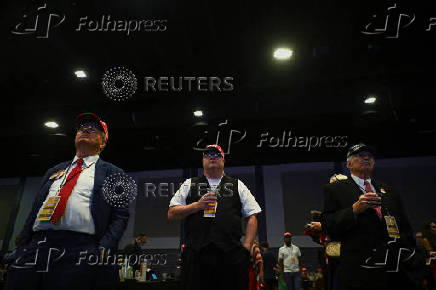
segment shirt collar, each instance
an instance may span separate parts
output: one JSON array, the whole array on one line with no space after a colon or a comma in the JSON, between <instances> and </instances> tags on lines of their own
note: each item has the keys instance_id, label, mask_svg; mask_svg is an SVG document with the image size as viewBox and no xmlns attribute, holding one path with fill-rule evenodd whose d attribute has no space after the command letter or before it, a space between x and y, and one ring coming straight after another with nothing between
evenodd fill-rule
<instances>
[{"instance_id":1,"label":"shirt collar","mask_svg":"<svg viewBox=\"0 0 436 290\"><path fill-rule=\"evenodd\" d=\"M99 159L99 155L97 154L98 155L88 156L84 158L83 157L84 163L84 165L88 167L89 166L94 163ZM79 158L76 155L73 160L72 166L73 165L74 165Z\"/></svg>"},{"instance_id":2,"label":"shirt collar","mask_svg":"<svg viewBox=\"0 0 436 290\"><path fill-rule=\"evenodd\" d=\"M351 175L352 178L360 187L365 188L364 180L365 182L365 180L358 177L352 174ZM372 184L371 182L371 178L367 178L369 179L365 179L371 184Z\"/></svg>"}]
</instances>

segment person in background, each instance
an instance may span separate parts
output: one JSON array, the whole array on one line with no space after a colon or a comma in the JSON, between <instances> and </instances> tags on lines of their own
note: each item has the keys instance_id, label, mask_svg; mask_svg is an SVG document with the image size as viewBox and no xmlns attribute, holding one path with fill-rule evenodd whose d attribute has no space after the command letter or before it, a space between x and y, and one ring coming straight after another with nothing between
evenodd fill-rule
<instances>
[{"instance_id":1,"label":"person in background","mask_svg":"<svg viewBox=\"0 0 436 290\"><path fill-rule=\"evenodd\" d=\"M301 253L299 247L298 247L292 243L292 234L289 232L284 232L284 245L279 250L278 257L280 272L287 286L288 290L300 290L301 286L301 277L300 268L302 268L301 263Z\"/></svg>"},{"instance_id":2,"label":"person in background","mask_svg":"<svg viewBox=\"0 0 436 290\"><path fill-rule=\"evenodd\" d=\"M148 239L146 235L142 233L141 233L137 235L136 236L133 242L125 247L124 250L124 254L127 255L134 255L138 258L136 259L130 259L131 261L136 263L131 264L133 271L140 270L140 264L144 261L139 261L139 257L141 257L142 254L145 259L145 247L147 240Z\"/></svg>"},{"instance_id":3,"label":"person in background","mask_svg":"<svg viewBox=\"0 0 436 290\"><path fill-rule=\"evenodd\" d=\"M272 290L276 288L276 281L274 273L274 271L277 266L277 260L275 256L272 251L270 251L268 242L266 241L260 243L261 252L263 263L263 270L264 274L263 276L264 284L264 288L267 290Z\"/></svg>"}]
</instances>

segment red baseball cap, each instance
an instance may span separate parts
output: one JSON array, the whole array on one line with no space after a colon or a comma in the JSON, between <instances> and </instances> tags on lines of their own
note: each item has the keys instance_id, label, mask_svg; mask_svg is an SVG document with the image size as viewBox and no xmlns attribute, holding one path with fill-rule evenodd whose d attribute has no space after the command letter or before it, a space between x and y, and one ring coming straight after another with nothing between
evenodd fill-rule
<instances>
[{"instance_id":1,"label":"red baseball cap","mask_svg":"<svg viewBox=\"0 0 436 290\"><path fill-rule=\"evenodd\" d=\"M219 145L215 144L211 144L213 145L207 145L205 148L205 149L204 153L211 152L211 151L218 152L221 156L222 157L224 158L224 154L222 149Z\"/></svg>"},{"instance_id":2,"label":"red baseball cap","mask_svg":"<svg viewBox=\"0 0 436 290\"><path fill-rule=\"evenodd\" d=\"M107 124L103 121L102 121L100 117L93 113L80 113L75 119L76 128L78 128L81 124L90 122L98 124L100 128L105 134L106 142L108 141L108 128Z\"/></svg>"},{"instance_id":3,"label":"red baseball cap","mask_svg":"<svg viewBox=\"0 0 436 290\"><path fill-rule=\"evenodd\" d=\"M292 237L292 234L289 232L285 232L284 235L284 237L289 237L287 236Z\"/></svg>"}]
</instances>

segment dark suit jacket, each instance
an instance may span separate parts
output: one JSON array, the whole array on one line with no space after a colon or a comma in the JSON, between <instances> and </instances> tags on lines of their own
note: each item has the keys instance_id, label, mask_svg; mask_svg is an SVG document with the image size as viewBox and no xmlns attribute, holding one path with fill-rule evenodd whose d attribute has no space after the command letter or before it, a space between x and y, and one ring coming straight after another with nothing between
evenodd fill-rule
<instances>
[{"instance_id":1,"label":"dark suit jacket","mask_svg":"<svg viewBox=\"0 0 436 290\"><path fill-rule=\"evenodd\" d=\"M380 220L374 209L369 209L362 213L355 216L352 210L353 203L357 201L359 196L363 194L359 187L350 176L347 180L343 180L328 184L324 188L324 210L322 216L322 224L323 228L332 239L341 241L340 273L342 284L347 286L362 287L383 287L387 281L386 269L368 269L361 266L366 265L365 260L374 255L373 250L384 246L389 240L384 219ZM382 195L382 214L387 216L387 212L395 217L400 230L400 241L405 247L414 248L414 242L412 230L405 212L399 195L393 191L390 187L385 184L376 182L372 178L371 183L379 194L382 188L386 193Z\"/></svg>"},{"instance_id":2,"label":"dark suit jacket","mask_svg":"<svg viewBox=\"0 0 436 290\"><path fill-rule=\"evenodd\" d=\"M110 163L106 162L99 158L95 166L95 173L94 188L91 201L91 212L95 227L95 238L97 247L103 247L107 249L116 249L119 241L127 225L129 217L129 213L128 208L118 208L112 207L104 200L102 192L102 186L106 177L116 173L123 173L122 169L119 168ZM18 247L24 247L30 240L33 232L32 228L40 208L45 200L54 179L50 180L49 177L54 173L62 169L66 169L71 162L70 160L59 164L48 170L44 176L30 212L26 221L23 229L19 236L19 242Z\"/></svg>"}]
</instances>

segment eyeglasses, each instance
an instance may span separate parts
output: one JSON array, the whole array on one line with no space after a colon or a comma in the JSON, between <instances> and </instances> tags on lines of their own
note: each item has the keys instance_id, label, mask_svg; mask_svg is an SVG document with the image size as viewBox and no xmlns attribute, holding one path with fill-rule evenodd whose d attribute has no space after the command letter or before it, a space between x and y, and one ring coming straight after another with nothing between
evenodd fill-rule
<instances>
[{"instance_id":1,"label":"eyeglasses","mask_svg":"<svg viewBox=\"0 0 436 290\"><path fill-rule=\"evenodd\" d=\"M222 157L220 153L216 152L206 152L208 153L204 153L203 156L207 158L212 158L212 157L216 158L220 158Z\"/></svg>"},{"instance_id":2,"label":"eyeglasses","mask_svg":"<svg viewBox=\"0 0 436 290\"><path fill-rule=\"evenodd\" d=\"M77 130L82 132L86 130L92 133L94 133L100 130L96 124L92 123L86 123L79 125L79 126Z\"/></svg>"},{"instance_id":3,"label":"eyeglasses","mask_svg":"<svg viewBox=\"0 0 436 290\"><path fill-rule=\"evenodd\" d=\"M365 158L367 156L369 158L374 158L373 154L370 153L366 151L363 151L356 154L356 155L361 158Z\"/></svg>"}]
</instances>

